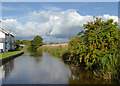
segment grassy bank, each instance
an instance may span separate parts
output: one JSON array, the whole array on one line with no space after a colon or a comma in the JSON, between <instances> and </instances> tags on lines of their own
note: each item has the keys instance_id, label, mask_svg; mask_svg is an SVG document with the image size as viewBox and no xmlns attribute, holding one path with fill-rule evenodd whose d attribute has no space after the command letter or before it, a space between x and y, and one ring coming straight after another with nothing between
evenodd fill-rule
<instances>
[{"instance_id":1,"label":"grassy bank","mask_svg":"<svg viewBox=\"0 0 120 86\"><path fill-rule=\"evenodd\" d=\"M18 51L7 52L1 53L0 56L0 61L2 59L7 58L11 56L16 55L23 52L23 50L16 50Z\"/></svg>"},{"instance_id":2,"label":"grassy bank","mask_svg":"<svg viewBox=\"0 0 120 86\"><path fill-rule=\"evenodd\" d=\"M40 52L42 51L50 53L50 55L52 55L58 57L62 57L62 56L66 51L68 48L68 47L67 43L63 44L56 44L48 45L44 45L38 48L37 51Z\"/></svg>"},{"instance_id":3,"label":"grassy bank","mask_svg":"<svg viewBox=\"0 0 120 86\"><path fill-rule=\"evenodd\" d=\"M118 28L118 24L111 19L110 19L106 21L102 21L101 18L97 18L93 21L95 22L88 22L88 23L83 25L83 26L85 30L79 32L75 37L70 39L69 44L66 49L64 46L63 48L60 44L58 45L46 45L39 48L38 47L38 51L43 51L48 52L52 55L55 56L59 56L63 57L64 61L66 61L77 66L83 65L85 68L86 69L93 71L95 75L99 78L115 80L117 80L120 82L120 45L119 46L120 40L120 31Z\"/></svg>"},{"instance_id":4,"label":"grassy bank","mask_svg":"<svg viewBox=\"0 0 120 86\"><path fill-rule=\"evenodd\" d=\"M50 53L50 55L63 58L64 61L69 61L70 56L69 58L70 54L68 45L44 45L40 47L36 50L39 52L43 51L46 52ZM113 76L109 74L108 76L108 73L113 73L113 75L116 75L118 77L120 76L116 74L118 74L118 70L120 70L115 68L119 68L112 63L113 62L115 62L113 61L117 59L118 58L115 59L114 60L112 58L111 60L107 62L106 61L103 63L106 63L110 62L110 64L108 65L112 66L108 68L110 68L109 71L111 71L106 73L107 70L105 68L104 70L101 68L102 69L98 68L94 69L96 70L91 70L95 76L93 77L96 77L106 79L112 79L112 77ZM77 65L77 64L71 61L72 64ZM104 77L103 74L101 74L100 70L104 73ZM117 80L119 79L115 77L113 79L117 79ZM73 61L75 60L74 58Z\"/></svg>"}]
</instances>

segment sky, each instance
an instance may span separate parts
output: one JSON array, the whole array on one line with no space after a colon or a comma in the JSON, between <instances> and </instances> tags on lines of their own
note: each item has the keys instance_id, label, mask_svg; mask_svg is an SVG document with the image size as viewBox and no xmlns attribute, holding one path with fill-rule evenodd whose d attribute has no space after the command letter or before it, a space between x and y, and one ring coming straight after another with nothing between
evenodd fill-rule
<instances>
[{"instance_id":1,"label":"sky","mask_svg":"<svg viewBox=\"0 0 120 86\"><path fill-rule=\"evenodd\" d=\"M120 0L1 0L4 2L118 2Z\"/></svg>"},{"instance_id":2,"label":"sky","mask_svg":"<svg viewBox=\"0 0 120 86\"><path fill-rule=\"evenodd\" d=\"M15 39L23 40L26 39L30 40L36 35L40 35L44 40L42 41L47 42L47 41L52 42L64 42L69 41L68 37L72 37L76 36L78 32L79 32L83 29L82 25L86 23L88 22L86 21L91 21L93 20L93 16L100 17L104 20L111 19L115 20L114 21L118 22L118 2L2 2L2 19L1 17L2 24L2 28L14 34L15 34ZM4 0L6 1L8 0Z\"/></svg>"}]
</instances>

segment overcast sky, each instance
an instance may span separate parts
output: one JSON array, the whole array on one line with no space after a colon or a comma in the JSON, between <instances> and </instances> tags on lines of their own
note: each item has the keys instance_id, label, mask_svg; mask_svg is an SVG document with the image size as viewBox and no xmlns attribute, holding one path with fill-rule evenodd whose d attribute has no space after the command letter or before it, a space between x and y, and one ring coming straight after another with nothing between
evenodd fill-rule
<instances>
[{"instance_id":1,"label":"overcast sky","mask_svg":"<svg viewBox=\"0 0 120 86\"><path fill-rule=\"evenodd\" d=\"M14 34L15 34L16 39L21 39L19 40L28 39L32 39L35 35L39 35L43 37L44 41L57 42L63 42L68 41L68 37L74 37L79 32L80 32L83 27L81 26L89 21L93 20L93 16L102 17L104 21L105 20L110 19L114 19L114 21L118 21L118 3L116 2L75 2L76 3L70 2L45 2L47 3L41 2L3 2L2 5L2 27L6 30L11 32ZM6 1L8 0L4 0Z\"/></svg>"}]
</instances>

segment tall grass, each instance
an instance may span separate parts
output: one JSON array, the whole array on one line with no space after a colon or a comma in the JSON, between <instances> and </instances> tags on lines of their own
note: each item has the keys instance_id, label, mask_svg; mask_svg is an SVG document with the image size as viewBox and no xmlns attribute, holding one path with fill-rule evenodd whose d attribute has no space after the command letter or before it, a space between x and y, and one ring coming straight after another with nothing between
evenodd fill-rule
<instances>
[{"instance_id":1,"label":"tall grass","mask_svg":"<svg viewBox=\"0 0 120 86\"><path fill-rule=\"evenodd\" d=\"M93 70L93 72L97 77L105 79L112 79L119 80L120 78L120 59L119 61L120 57L118 55L117 57L118 53L117 55L115 54L112 55L104 56L101 60L100 64L99 62L99 67Z\"/></svg>"},{"instance_id":2,"label":"tall grass","mask_svg":"<svg viewBox=\"0 0 120 86\"><path fill-rule=\"evenodd\" d=\"M65 53L68 48L68 46L66 45L60 45L58 46L59 45L55 46L50 45L52 46L45 45L40 47L36 50L39 52L41 52L41 51L50 53L50 55L58 57L62 57L64 53Z\"/></svg>"}]
</instances>

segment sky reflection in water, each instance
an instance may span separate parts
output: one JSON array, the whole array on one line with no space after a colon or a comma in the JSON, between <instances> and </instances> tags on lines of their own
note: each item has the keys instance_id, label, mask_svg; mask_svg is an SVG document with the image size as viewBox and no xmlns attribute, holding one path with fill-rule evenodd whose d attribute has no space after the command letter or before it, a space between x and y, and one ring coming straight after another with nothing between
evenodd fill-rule
<instances>
[{"instance_id":1,"label":"sky reflection in water","mask_svg":"<svg viewBox=\"0 0 120 86\"><path fill-rule=\"evenodd\" d=\"M60 58L55 57L51 56L47 53L43 52L43 53L38 52L40 53L35 52L29 53L28 52L23 55L2 66L1 65L1 69L3 66L3 72L2 74L4 79L3 79L2 83L5 84L100 84L111 83L115 83L113 82L108 81L104 80L98 80L94 78L92 78L90 72L85 70L82 68L71 66L65 65L62 59Z\"/></svg>"}]
</instances>

